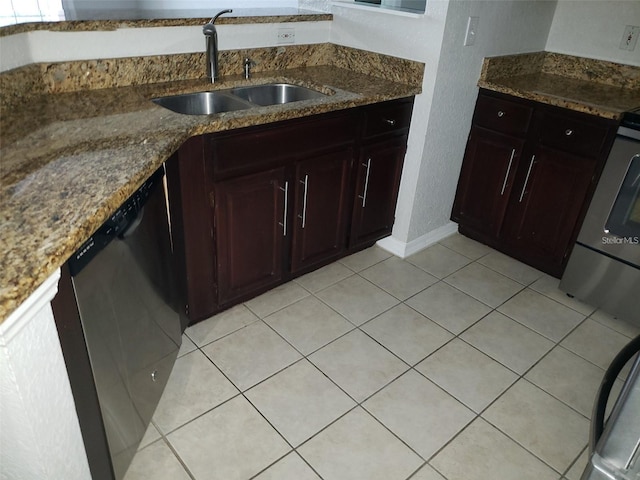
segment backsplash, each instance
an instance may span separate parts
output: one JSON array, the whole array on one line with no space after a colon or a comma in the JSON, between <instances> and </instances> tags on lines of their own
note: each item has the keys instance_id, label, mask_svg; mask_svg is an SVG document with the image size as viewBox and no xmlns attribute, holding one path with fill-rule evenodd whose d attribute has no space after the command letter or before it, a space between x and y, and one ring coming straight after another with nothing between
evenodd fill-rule
<instances>
[{"instance_id":1,"label":"backsplash","mask_svg":"<svg viewBox=\"0 0 640 480\"><path fill-rule=\"evenodd\" d=\"M4 107L18 103L26 97L37 94L58 93L157 83L179 80L202 79L205 75L205 62L204 53L181 54L75 61L29 65L0 74L0 105ZM337 45L327 43L323 44L299 45L220 51L221 76L242 75L244 58L249 57L255 62L254 73L312 66L329 65L388 80L409 85L421 86L424 67L422 63Z\"/></svg>"},{"instance_id":2,"label":"backsplash","mask_svg":"<svg viewBox=\"0 0 640 480\"><path fill-rule=\"evenodd\" d=\"M551 52L536 52L530 53L485 58L483 65L481 78L489 82L501 78L542 73L556 75L573 79L598 83L628 89L640 89L640 68L635 66L588 58L568 55Z\"/></svg>"}]
</instances>

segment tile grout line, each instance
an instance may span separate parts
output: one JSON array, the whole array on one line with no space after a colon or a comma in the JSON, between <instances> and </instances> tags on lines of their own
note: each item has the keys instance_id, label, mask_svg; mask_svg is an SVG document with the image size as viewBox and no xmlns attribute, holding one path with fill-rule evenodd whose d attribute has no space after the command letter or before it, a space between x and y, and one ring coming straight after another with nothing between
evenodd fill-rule
<instances>
[{"instance_id":1,"label":"tile grout line","mask_svg":"<svg viewBox=\"0 0 640 480\"><path fill-rule=\"evenodd\" d=\"M479 418L481 418L531 455L542 462L556 472L558 471L549 465L532 452L487 420L481 415L489 408L519 381L524 380L546 393L556 400L567 406L584 417L572 407L524 377L555 349L561 347L582 359L583 357L559 344L564 340L588 319L593 321L615 332L625 336L613 328L590 318L597 310L588 315L582 313L535 289L531 286L542 277L535 280L526 285L496 307L488 306L491 310L485 315L476 320L463 330L457 333L452 332L412 307L406 303L410 299L441 282L477 300L479 300L445 281L448 276L473 263L477 263L514 282L523 285L513 279L477 261L490 254L490 252L472 260L469 263L443 278L436 277L421 267L404 259L407 263L436 278L436 282L403 300L398 298L375 283L360 274L364 271L392 257L382 259L359 271L355 271L351 268L343 264L342 265L353 273L348 276L330 284L316 292L309 290L301 284L295 283L309 294L278 309L261 318L247 306L243 305L256 317L256 320L205 344L199 345L187 334L188 338L195 344L195 350L199 350L215 367L239 392L228 399L166 434L157 429L161 436L191 478L194 478L168 440L167 436L198 418L218 407L241 395L252 407L284 440L291 450L256 474L252 478L259 475L291 453L295 452L318 476L322 478L298 451L297 449L311 440L344 417L359 407L410 450L423 460L422 464L406 478L412 478L428 464L437 471L429 462L453 441L474 422ZM463 405L474 414L473 418L438 450L429 458L425 459L387 427L384 423L366 409L364 403L411 370L413 370L448 395ZM327 379L349 398L355 402L354 406L315 433L299 445L295 447L276 429L262 413L244 394L248 391L303 360L308 362ZM479 352L516 374L517 378L492 401L478 413L459 400L445 389L416 369L416 366L446 346L454 339L459 339ZM386 351L405 364L408 368L362 400L358 401L346 392L312 362L309 357L325 347L354 331L358 330ZM298 353L301 357L253 385L241 391L218 367L213 360L206 355L202 348L258 322L261 321L281 339ZM486 353L462 339L461 335L493 312L497 312L548 340L555 344L542 357L521 374L515 372ZM420 360L414 364L410 364L396 354L365 331L363 327L380 316L399 305L403 305L447 331L452 337ZM264 319L284 309L309 297L314 298L330 309L348 322L352 328L306 355L298 349ZM526 289L530 290L565 307L584 315L581 321L558 341L550 339L503 313L498 311L501 306ZM325 303L317 294L354 275L358 275L362 279L392 296L398 303L357 325L352 322L331 306ZM585 450L583 448L574 460L561 475L565 475L578 460ZM442 246L469 259L469 257L446 246ZM588 359L583 359L592 364ZM183 354L187 355L193 351Z\"/></svg>"}]
</instances>

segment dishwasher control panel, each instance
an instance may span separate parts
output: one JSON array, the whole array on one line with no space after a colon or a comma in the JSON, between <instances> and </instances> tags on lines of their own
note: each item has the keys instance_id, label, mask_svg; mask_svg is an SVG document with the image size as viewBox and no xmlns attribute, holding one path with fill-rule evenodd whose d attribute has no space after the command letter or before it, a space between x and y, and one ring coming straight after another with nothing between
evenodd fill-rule
<instances>
[{"instance_id":1,"label":"dishwasher control panel","mask_svg":"<svg viewBox=\"0 0 640 480\"><path fill-rule=\"evenodd\" d=\"M71 257L68 263L72 277L79 273L89 262L94 257L113 240L124 233L143 213L143 209L149 197L161 183L164 175L163 168L160 168L137 190L107 219L103 225L99 227L93 235L82 244Z\"/></svg>"}]
</instances>

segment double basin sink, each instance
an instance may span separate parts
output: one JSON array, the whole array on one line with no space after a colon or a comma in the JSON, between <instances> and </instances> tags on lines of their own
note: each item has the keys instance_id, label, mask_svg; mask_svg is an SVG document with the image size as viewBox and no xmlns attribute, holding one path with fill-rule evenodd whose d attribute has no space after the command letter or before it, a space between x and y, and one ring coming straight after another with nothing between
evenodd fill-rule
<instances>
[{"instance_id":1,"label":"double basin sink","mask_svg":"<svg viewBox=\"0 0 640 480\"><path fill-rule=\"evenodd\" d=\"M162 97L152 99L153 102L163 107L178 113L190 115L207 115L253 108L261 106L280 105L300 101L320 98L326 96L324 93L297 85L285 83L272 83L267 84L239 87L216 91L209 91Z\"/></svg>"}]
</instances>

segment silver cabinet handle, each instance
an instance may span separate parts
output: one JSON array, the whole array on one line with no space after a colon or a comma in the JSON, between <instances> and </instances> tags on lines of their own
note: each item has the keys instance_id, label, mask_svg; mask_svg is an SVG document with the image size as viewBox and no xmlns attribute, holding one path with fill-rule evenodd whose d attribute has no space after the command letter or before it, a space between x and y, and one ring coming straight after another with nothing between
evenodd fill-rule
<instances>
[{"instance_id":1,"label":"silver cabinet handle","mask_svg":"<svg viewBox=\"0 0 640 480\"><path fill-rule=\"evenodd\" d=\"M284 205L283 218L283 222L279 222L279 223L283 228L283 236L287 236L287 227L288 205L288 181L285 181L285 186L280 188L284 193Z\"/></svg>"},{"instance_id":2,"label":"silver cabinet handle","mask_svg":"<svg viewBox=\"0 0 640 480\"><path fill-rule=\"evenodd\" d=\"M504 195L504 193L509 175L510 174L510 170L512 166L512 162L516 151L514 147L512 150L507 170L504 179L500 195Z\"/></svg>"},{"instance_id":3,"label":"silver cabinet handle","mask_svg":"<svg viewBox=\"0 0 640 480\"><path fill-rule=\"evenodd\" d=\"M304 186L303 203L303 207L302 216L298 215L298 217L302 219L302 227L304 230L306 223L306 214L307 204L308 182L308 174L306 174L305 177L304 181L300 180L300 181Z\"/></svg>"},{"instance_id":4,"label":"silver cabinet handle","mask_svg":"<svg viewBox=\"0 0 640 480\"><path fill-rule=\"evenodd\" d=\"M367 168L366 173L363 195L359 196L359 198L362 198L362 207L364 208L366 204L366 200L368 188L369 179L370 171L371 158L368 158L367 163L362 163L362 166L364 166Z\"/></svg>"},{"instance_id":5,"label":"silver cabinet handle","mask_svg":"<svg viewBox=\"0 0 640 480\"><path fill-rule=\"evenodd\" d=\"M565 130L565 135L567 136L571 136L573 134L573 130L569 129Z\"/></svg>"},{"instance_id":6,"label":"silver cabinet handle","mask_svg":"<svg viewBox=\"0 0 640 480\"><path fill-rule=\"evenodd\" d=\"M396 120L394 119L388 119L384 118L383 121L389 125L391 126L395 126L396 122Z\"/></svg>"},{"instance_id":7,"label":"silver cabinet handle","mask_svg":"<svg viewBox=\"0 0 640 480\"><path fill-rule=\"evenodd\" d=\"M498 111L497 114L498 117L501 118L505 115L505 112L503 111Z\"/></svg>"},{"instance_id":8,"label":"silver cabinet handle","mask_svg":"<svg viewBox=\"0 0 640 480\"><path fill-rule=\"evenodd\" d=\"M531 171L534 163L535 161L535 155L533 155L530 162L524 184L519 199L519 203L522 202L525 192L530 176Z\"/></svg>"}]
</instances>

